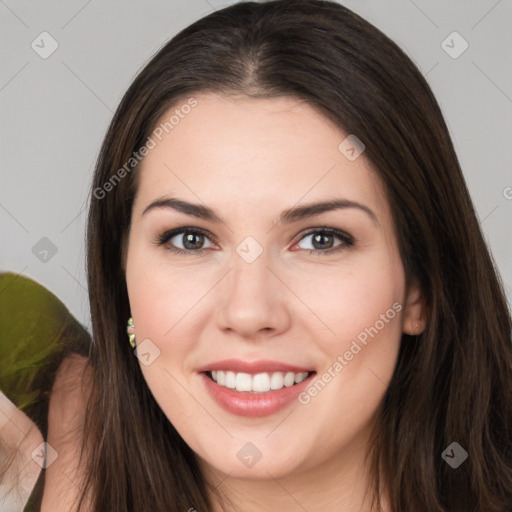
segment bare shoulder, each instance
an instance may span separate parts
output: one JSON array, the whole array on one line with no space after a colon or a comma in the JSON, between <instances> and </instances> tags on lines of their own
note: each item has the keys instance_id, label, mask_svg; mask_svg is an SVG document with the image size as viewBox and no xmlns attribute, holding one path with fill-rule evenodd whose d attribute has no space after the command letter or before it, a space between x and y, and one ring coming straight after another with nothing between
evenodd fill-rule
<instances>
[{"instance_id":1,"label":"bare shoulder","mask_svg":"<svg viewBox=\"0 0 512 512\"><path fill-rule=\"evenodd\" d=\"M50 400L48 413L49 429L53 426L53 433L71 434L69 432L59 431L63 427L78 427L88 396L88 390L90 386L91 373L90 368L86 368L87 358L78 354L72 354L63 360L57 372L53 386Z\"/></svg>"},{"instance_id":2,"label":"bare shoulder","mask_svg":"<svg viewBox=\"0 0 512 512\"><path fill-rule=\"evenodd\" d=\"M45 484L41 512L75 511L78 502L74 503L82 486L84 462L79 463L82 440L84 414L91 380L91 369L86 366L87 358L78 354L72 354L64 359L57 372L51 394L48 411L47 462L45 477Z\"/></svg>"},{"instance_id":3,"label":"bare shoulder","mask_svg":"<svg viewBox=\"0 0 512 512\"><path fill-rule=\"evenodd\" d=\"M44 460L44 451L41 459L41 449L43 441L43 436L36 424L2 392L0 392L0 510L21 510L28 500L41 471L41 465L40 460Z\"/></svg>"}]
</instances>

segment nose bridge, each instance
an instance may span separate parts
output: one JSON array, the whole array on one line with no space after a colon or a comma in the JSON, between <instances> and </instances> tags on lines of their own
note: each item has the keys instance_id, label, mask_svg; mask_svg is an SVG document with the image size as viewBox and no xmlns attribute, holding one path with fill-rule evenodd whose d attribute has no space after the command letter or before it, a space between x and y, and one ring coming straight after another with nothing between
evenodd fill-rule
<instances>
[{"instance_id":1,"label":"nose bridge","mask_svg":"<svg viewBox=\"0 0 512 512\"><path fill-rule=\"evenodd\" d=\"M238 254L233 256L231 279L231 293L236 293L241 298L250 298L252 295L252 300L261 298L259 296L267 295L273 287L271 280L272 274L269 269L270 261L268 261L267 252L264 252L254 259L246 260Z\"/></svg>"},{"instance_id":2,"label":"nose bridge","mask_svg":"<svg viewBox=\"0 0 512 512\"><path fill-rule=\"evenodd\" d=\"M244 336L254 336L261 330L279 330L285 328L288 316L283 305L283 291L277 290L280 282L270 269L271 263L268 254L256 240L249 237L240 243L233 255L232 268L223 287L219 310L219 316L221 327L237 331Z\"/></svg>"}]
</instances>

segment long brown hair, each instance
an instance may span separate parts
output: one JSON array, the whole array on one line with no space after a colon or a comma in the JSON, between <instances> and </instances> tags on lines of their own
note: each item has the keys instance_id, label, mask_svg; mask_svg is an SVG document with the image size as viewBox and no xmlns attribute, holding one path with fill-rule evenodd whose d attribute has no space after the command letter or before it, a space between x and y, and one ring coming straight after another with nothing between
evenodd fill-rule
<instances>
[{"instance_id":1,"label":"long brown hair","mask_svg":"<svg viewBox=\"0 0 512 512\"><path fill-rule=\"evenodd\" d=\"M365 154L383 180L394 217L406 278L419 281L427 303L427 329L418 337L403 336L396 370L379 409L379 420L370 444L373 497L388 488L393 512L415 511L442 512L502 512L512 509L512 363L511 320L500 278L485 243L441 109L421 73L399 47L375 27L337 2L317 0L279 0L262 3L242 2L217 11L188 26L163 46L135 78L115 113L100 152L92 184L87 231L87 268L94 343L89 360L96 377L88 406L84 442L94 447L89 457L86 484L93 492L96 512L212 510L208 492L214 492L199 470L196 457L155 402L126 339L126 322L131 313L122 262L122 247L130 226L131 209L136 189L137 164L131 159L147 141L161 116L171 107L183 105L200 92L243 94L252 98L287 96L305 100L347 132L355 134L366 145ZM469 454L467 460L454 470L441 455L455 441Z\"/></svg>"}]
</instances>

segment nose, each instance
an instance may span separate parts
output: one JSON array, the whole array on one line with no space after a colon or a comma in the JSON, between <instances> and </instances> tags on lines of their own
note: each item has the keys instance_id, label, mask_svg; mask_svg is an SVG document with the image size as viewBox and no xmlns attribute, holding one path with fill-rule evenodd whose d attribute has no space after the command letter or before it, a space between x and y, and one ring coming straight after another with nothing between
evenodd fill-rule
<instances>
[{"instance_id":1,"label":"nose","mask_svg":"<svg viewBox=\"0 0 512 512\"><path fill-rule=\"evenodd\" d=\"M264 251L253 263L248 263L235 254L233 267L223 281L218 297L219 301L217 316L217 326L224 331L232 331L242 338L254 340L261 338L269 338L289 329L291 317L287 305L291 293L279 278L276 272L270 268Z\"/></svg>"}]
</instances>

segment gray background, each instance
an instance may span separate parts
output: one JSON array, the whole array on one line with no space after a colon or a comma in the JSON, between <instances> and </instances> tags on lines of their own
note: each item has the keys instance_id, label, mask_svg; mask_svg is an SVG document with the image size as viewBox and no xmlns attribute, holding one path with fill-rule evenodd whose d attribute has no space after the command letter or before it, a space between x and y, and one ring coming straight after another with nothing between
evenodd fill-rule
<instances>
[{"instance_id":1,"label":"gray background","mask_svg":"<svg viewBox=\"0 0 512 512\"><path fill-rule=\"evenodd\" d=\"M135 75L158 49L181 29L214 10L235 3L210 0L122 1L77 0L65 2L0 0L0 125L1 163L0 208L0 268L29 276L52 290L85 326L90 329L89 309L84 268L84 241L87 194L100 145L115 108ZM508 0L457 1L395 0L345 0L340 2L358 13L393 39L411 58L426 77L442 108L486 237L504 281L509 301L512 294L512 231L509 221L512 216L511 134L512 130L512 2ZM33 43L40 53L51 48L48 36L39 36L46 30L58 44L58 49L45 60L31 47ZM470 46L455 59L444 50L459 52L463 41L448 35L458 32Z\"/></svg>"}]
</instances>

